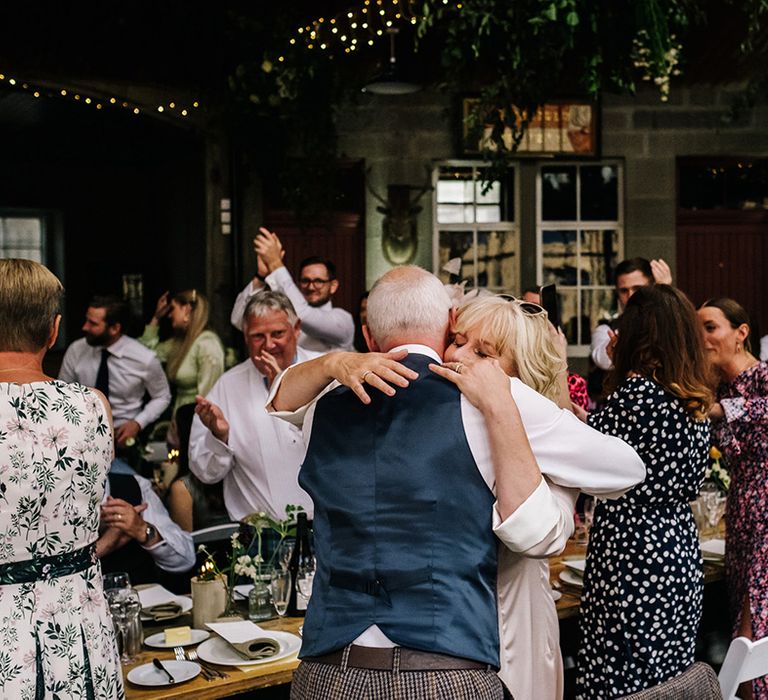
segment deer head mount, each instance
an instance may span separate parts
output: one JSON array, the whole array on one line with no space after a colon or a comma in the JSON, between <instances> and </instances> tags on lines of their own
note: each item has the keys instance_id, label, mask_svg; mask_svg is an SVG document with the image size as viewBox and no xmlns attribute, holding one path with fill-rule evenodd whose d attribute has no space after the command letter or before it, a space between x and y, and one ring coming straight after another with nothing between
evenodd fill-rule
<instances>
[{"instance_id":1,"label":"deer head mount","mask_svg":"<svg viewBox=\"0 0 768 700\"><path fill-rule=\"evenodd\" d=\"M386 199L373 190L367 178L366 183L369 191L382 205L376 207L377 211L385 215L382 224L382 248L385 258L391 263L397 265L411 263L416 255L418 243L417 216L423 208L418 202L424 194L433 189L431 185L431 175L428 176L430 184L419 186L392 184L387 186L387 195ZM416 191L416 195L412 196L412 191Z\"/></svg>"}]
</instances>

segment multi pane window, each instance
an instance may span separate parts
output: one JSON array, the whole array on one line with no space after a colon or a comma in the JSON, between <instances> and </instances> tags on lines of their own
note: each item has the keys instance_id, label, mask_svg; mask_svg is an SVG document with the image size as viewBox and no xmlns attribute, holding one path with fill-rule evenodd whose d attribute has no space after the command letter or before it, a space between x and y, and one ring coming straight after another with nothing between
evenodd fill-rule
<instances>
[{"instance_id":1,"label":"multi pane window","mask_svg":"<svg viewBox=\"0 0 768 700\"><path fill-rule=\"evenodd\" d=\"M43 221L40 217L26 216L0 216L0 258L21 258L28 259L38 262L44 262L44 230Z\"/></svg>"},{"instance_id":2,"label":"multi pane window","mask_svg":"<svg viewBox=\"0 0 768 700\"><path fill-rule=\"evenodd\" d=\"M519 281L519 232L515 217L515 169L510 169L507 177L500 181L483 182L482 163L458 162L439 164L434 173L435 195L433 199L435 228L434 245L435 271L445 283L450 282L450 274L442 269L453 258L460 258L460 267L456 273L461 279L468 279L468 287L481 287L497 291L518 289Z\"/></svg>"},{"instance_id":3,"label":"multi pane window","mask_svg":"<svg viewBox=\"0 0 768 700\"><path fill-rule=\"evenodd\" d=\"M570 345L581 346L581 351L573 354L585 354L590 341L591 331L601 319L610 317L615 311L613 270L623 254L623 214L620 194L623 190L621 165L616 162L541 165L537 178L537 234L539 254L538 278L542 284L556 283L559 291L563 329Z\"/></svg>"}]
</instances>

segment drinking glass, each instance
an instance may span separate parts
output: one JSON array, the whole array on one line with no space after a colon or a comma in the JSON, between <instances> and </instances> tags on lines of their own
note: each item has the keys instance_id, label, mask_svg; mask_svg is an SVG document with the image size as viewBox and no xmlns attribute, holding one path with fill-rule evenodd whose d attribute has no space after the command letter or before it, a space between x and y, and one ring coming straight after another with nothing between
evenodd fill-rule
<instances>
[{"instance_id":1,"label":"drinking glass","mask_svg":"<svg viewBox=\"0 0 768 700\"><path fill-rule=\"evenodd\" d=\"M277 554L277 558L279 566L282 570L287 570L295 547L295 539L291 538L292 539L285 539L280 543Z\"/></svg>"},{"instance_id":2,"label":"drinking glass","mask_svg":"<svg viewBox=\"0 0 768 700\"><path fill-rule=\"evenodd\" d=\"M271 573L270 586L270 590L274 606L279 616L282 617L286 614L291 592L291 575L290 571L277 569Z\"/></svg>"},{"instance_id":3,"label":"drinking glass","mask_svg":"<svg viewBox=\"0 0 768 700\"><path fill-rule=\"evenodd\" d=\"M311 556L303 565L299 567L297 574L297 579L296 583L297 589L307 602L311 596L313 583L315 572L315 558Z\"/></svg>"},{"instance_id":4,"label":"drinking glass","mask_svg":"<svg viewBox=\"0 0 768 700\"><path fill-rule=\"evenodd\" d=\"M132 662L139 650L141 642L135 631L141 627L135 623L140 618L141 604L138 593L130 588L113 588L108 590L106 595L113 620L118 629L121 641L121 663L126 664Z\"/></svg>"},{"instance_id":5,"label":"drinking glass","mask_svg":"<svg viewBox=\"0 0 768 700\"><path fill-rule=\"evenodd\" d=\"M131 584L128 572L113 572L104 574L102 578L103 584L103 589L105 592L112 589L121 589L130 588Z\"/></svg>"}]
</instances>

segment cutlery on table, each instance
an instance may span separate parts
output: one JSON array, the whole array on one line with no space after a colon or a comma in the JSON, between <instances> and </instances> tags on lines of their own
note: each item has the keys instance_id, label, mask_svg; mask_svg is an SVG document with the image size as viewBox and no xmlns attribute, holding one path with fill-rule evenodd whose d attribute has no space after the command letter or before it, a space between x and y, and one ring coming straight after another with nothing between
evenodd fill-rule
<instances>
[{"instance_id":1,"label":"cutlery on table","mask_svg":"<svg viewBox=\"0 0 768 700\"><path fill-rule=\"evenodd\" d=\"M201 674L205 680L210 682L216 680L217 678L210 670L201 665ZM183 661L187 660L183 647L175 647L174 652L176 660Z\"/></svg>"},{"instance_id":2,"label":"cutlery on table","mask_svg":"<svg viewBox=\"0 0 768 700\"><path fill-rule=\"evenodd\" d=\"M158 658L153 658L152 662L154 666L165 673L168 677L170 683L173 684L176 682L175 678L171 674Z\"/></svg>"}]
</instances>

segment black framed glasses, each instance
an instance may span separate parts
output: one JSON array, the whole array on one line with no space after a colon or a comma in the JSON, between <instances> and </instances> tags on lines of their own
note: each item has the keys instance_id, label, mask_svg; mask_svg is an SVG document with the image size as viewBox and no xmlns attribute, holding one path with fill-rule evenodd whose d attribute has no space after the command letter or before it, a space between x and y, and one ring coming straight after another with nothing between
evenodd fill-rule
<instances>
[{"instance_id":1,"label":"black framed glasses","mask_svg":"<svg viewBox=\"0 0 768 700\"><path fill-rule=\"evenodd\" d=\"M526 314L532 316L544 314L547 315L547 311L541 306L533 302L529 302L508 294L497 294L496 296L509 302L514 303L519 306L522 311Z\"/></svg>"},{"instance_id":2,"label":"black framed glasses","mask_svg":"<svg viewBox=\"0 0 768 700\"><path fill-rule=\"evenodd\" d=\"M299 279L300 285L304 287L311 287L309 286L319 287L327 284L333 281L329 279L313 278L309 278L303 277Z\"/></svg>"}]
</instances>

